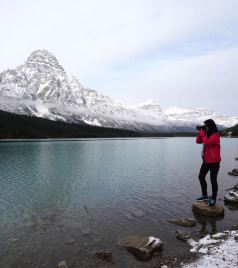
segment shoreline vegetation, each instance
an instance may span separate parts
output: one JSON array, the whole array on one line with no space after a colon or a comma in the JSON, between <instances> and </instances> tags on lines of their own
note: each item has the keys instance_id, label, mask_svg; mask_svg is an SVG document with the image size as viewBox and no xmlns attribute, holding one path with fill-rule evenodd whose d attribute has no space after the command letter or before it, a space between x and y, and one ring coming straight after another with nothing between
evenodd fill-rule
<instances>
[{"instance_id":1,"label":"shoreline vegetation","mask_svg":"<svg viewBox=\"0 0 238 268\"><path fill-rule=\"evenodd\" d=\"M37 117L16 114L3 111L0 111L0 140L23 139L27 140L38 139L58 139L62 140L84 138L140 138L175 137L194 137L198 134L195 132L144 132L113 128L108 128L88 125L83 122L81 123L68 123L61 121L53 121L48 119ZM238 125L234 126L234 127L226 129L220 132L222 137L238 137Z\"/></svg>"},{"instance_id":2,"label":"shoreline vegetation","mask_svg":"<svg viewBox=\"0 0 238 268\"><path fill-rule=\"evenodd\" d=\"M82 122L82 124L68 123L61 121L53 121L48 119L37 117L33 117L24 115L20 115L2 111L0 111L0 139L62 139L85 138L117 138L121 137L126 138L149 137L147 138L160 137L195 137L197 133L189 132L153 133L139 132L121 129L100 127L87 125Z\"/></svg>"},{"instance_id":3,"label":"shoreline vegetation","mask_svg":"<svg viewBox=\"0 0 238 268\"><path fill-rule=\"evenodd\" d=\"M220 132L221 136L225 136L237 138L238 136L238 124L234 126L226 129L222 131L221 130L221 134Z\"/></svg>"}]
</instances>

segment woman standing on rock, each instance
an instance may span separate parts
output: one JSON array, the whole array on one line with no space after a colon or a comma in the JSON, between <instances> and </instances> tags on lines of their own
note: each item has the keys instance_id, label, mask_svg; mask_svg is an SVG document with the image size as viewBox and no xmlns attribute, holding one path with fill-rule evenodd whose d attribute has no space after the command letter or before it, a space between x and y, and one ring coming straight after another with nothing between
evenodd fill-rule
<instances>
[{"instance_id":1,"label":"woman standing on rock","mask_svg":"<svg viewBox=\"0 0 238 268\"><path fill-rule=\"evenodd\" d=\"M200 171L199 175L199 179L201 186L202 192L202 196L196 199L197 201L208 200L207 189L207 184L205 178L208 172L210 171L210 176L212 187L212 196L209 200L209 206L216 206L216 199L218 190L217 177L219 171L221 159L220 152L220 138L219 133L217 127L215 123L212 119L207 119L209 120L204 121L204 125L198 133L198 135L195 142L199 144L203 143L203 147L202 156L203 162Z\"/></svg>"}]
</instances>

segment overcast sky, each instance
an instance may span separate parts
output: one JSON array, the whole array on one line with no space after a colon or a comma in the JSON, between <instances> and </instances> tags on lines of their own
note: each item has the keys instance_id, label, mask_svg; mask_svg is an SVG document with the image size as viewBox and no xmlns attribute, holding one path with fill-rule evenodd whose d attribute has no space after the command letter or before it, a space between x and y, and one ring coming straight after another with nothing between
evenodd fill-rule
<instances>
[{"instance_id":1,"label":"overcast sky","mask_svg":"<svg viewBox=\"0 0 238 268\"><path fill-rule=\"evenodd\" d=\"M76 76L82 84L127 104L133 104L151 99L159 103L163 110L172 105L184 108L195 108L202 107L212 109L218 114L238 116L238 0L95 0L6 0L0 0L0 72L8 68L14 68L25 61L29 54L36 49L47 49L55 55L68 74Z\"/></svg>"}]
</instances>

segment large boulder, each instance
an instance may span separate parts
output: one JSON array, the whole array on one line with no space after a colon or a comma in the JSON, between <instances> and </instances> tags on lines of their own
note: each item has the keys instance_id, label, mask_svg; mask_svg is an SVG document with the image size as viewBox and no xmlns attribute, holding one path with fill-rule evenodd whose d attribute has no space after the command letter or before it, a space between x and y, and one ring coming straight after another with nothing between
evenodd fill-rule
<instances>
[{"instance_id":1,"label":"large boulder","mask_svg":"<svg viewBox=\"0 0 238 268\"><path fill-rule=\"evenodd\" d=\"M119 241L118 240L118 245L119 245L123 246L137 258L143 260L151 260L152 257L154 252L162 249L162 242L159 238L151 237L130 236L129 236L125 238Z\"/></svg>"},{"instance_id":2,"label":"large boulder","mask_svg":"<svg viewBox=\"0 0 238 268\"><path fill-rule=\"evenodd\" d=\"M224 196L224 200L229 203L231 203L238 204L238 191L234 190L230 190L228 194Z\"/></svg>"},{"instance_id":3,"label":"large boulder","mask_svg":"<svg viewBox=\"0 0 238 268\"><path fill-rule=\"evenodd\" d=\"M213 217L222 216L224 215L224 207L222 205L218 204L217 204L214 206L209 206L208 201L194 201L192 208L193 212L194 212L201 215Z\"/></svg>"},{"instance_id":4,"label":"large boulder","mask_svg":"<svg viewBox=\"0 0 238 268\"><path fill-rule=\"evenodd\" d=\"M238 169L234 169L230 172L228 172L228 174L234 176L238 176Z\"/></svg>"},{"instance_id":5,"label":"large boulder","mask_svg":"<svg viewBox=\"0 0 238 268\"><path fill-rule=\"evenodd\" d=\"M166 220L170 223L171 223L187 227L192 227L196 225L197 221L195 219L191 218L180 218L178 219L170 219Z\"/></svg>"}]
</instances>

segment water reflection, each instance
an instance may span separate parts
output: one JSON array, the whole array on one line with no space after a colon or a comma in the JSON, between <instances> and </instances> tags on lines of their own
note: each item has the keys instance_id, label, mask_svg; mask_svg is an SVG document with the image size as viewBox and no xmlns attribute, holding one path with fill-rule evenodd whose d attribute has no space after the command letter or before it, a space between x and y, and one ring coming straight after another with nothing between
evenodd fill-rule
<instances>
[{"instance_id":1,"label":"water reflection","mask_svg":"<svg viewBox=\"0 0 238 268\"><path fill-rule=\"evenodd\" d=\"M199 236L202 237L208 234L212 235L216 233L217 233L217 221L221 220L225 217L224 216L214 217L208 217L196 214L197 213L194 213L194 217L201 226L201 228L199 232Z\"/></svg>"}]
</instances>

